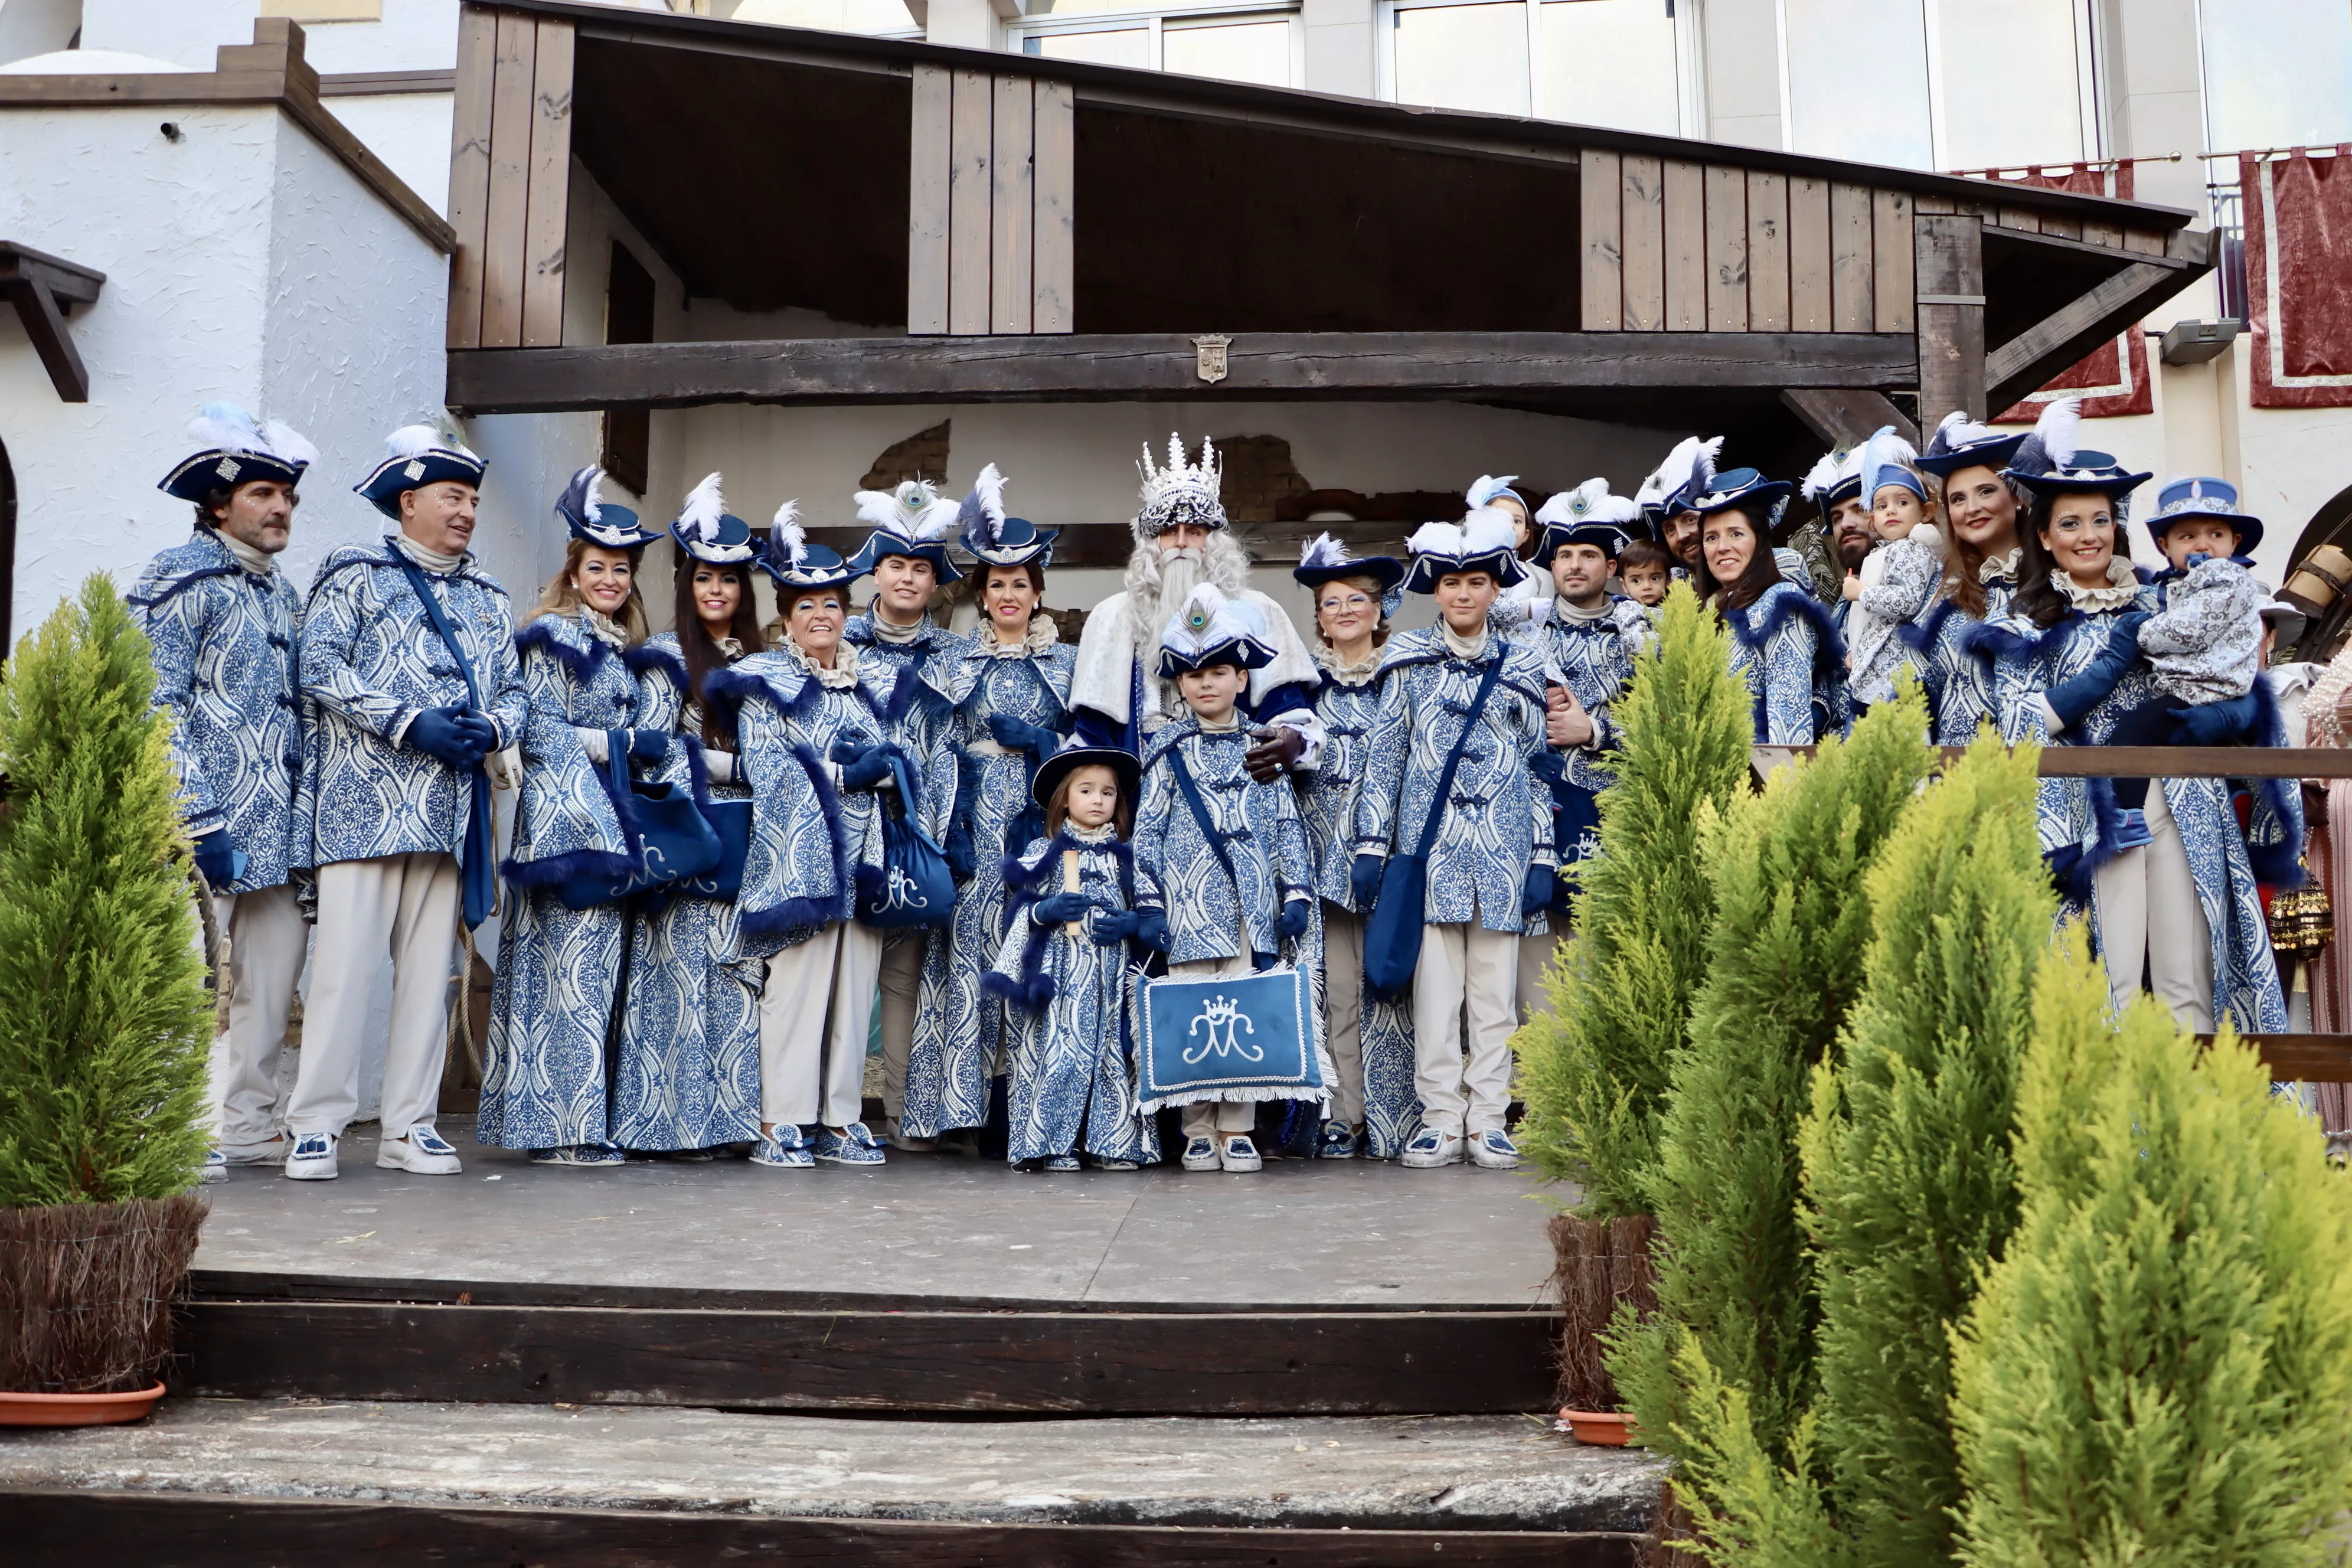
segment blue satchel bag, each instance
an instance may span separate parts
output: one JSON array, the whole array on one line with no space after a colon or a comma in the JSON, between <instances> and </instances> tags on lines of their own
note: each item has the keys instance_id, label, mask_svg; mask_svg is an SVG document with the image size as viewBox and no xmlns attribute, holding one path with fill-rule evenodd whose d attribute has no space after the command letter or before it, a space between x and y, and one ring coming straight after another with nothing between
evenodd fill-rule
<instances>
[{"instance_id":1,"label":"blue satchel bag","mask_svg":"<svg viewBox=\"0 0 2352 1568\"><path fill-rule=\"evenodd\" d=\"M1381 883L1363 931L1365 985L1378 1000L1395 1001L1410 994L1424 929L1426 862L1458 764L1505 660L1499 649L1483 678L1465 715L1464 727L1442 770L1413 854L1390 856L1384 868Z\"/></svg>"},{"instance_id":2,"label":"blue satchel bag","mask_svg":"<svg viewBox=\"0 0 2352 1568\"><path fill-rule=\"evenodd\" d=\"M607 731L608 776L616 795L632 798L640 869L622 877L582 875L555 884L560 901L575 911L615 901L710 871L721 859L721 839L687 789L667 783L650 784L633 781L628 774L629 731Z\"/></svg>"},{"instance_id":3,"label":"blue satchel bag","mask_svg":"<svg viewBox=\"0 0 2352 1568\"><path fill-rule=\"evenodd\" d=\"M883 865L878 875L861 868L856 920L869 929L885 931L945 925L952 919L956 889L941 847L922 829L916 818L919 800L906 759L893 747L887 756L896 784L896 800L877 803L882 814Z\"/></svg>"},{"instance_id":4,"label":"blue satchel bag","mask_svg":"<svg viewBox=\"0 0 2352 1568\"><path fill-rule=\"evenodd\" d=\"M709 870L696 877L681 878L676 886L680 893L730 903L738 898L748 857L754 803L741 800L714 800L703 811L721 846L719 858Z\"/></svg>"}]
</instances>

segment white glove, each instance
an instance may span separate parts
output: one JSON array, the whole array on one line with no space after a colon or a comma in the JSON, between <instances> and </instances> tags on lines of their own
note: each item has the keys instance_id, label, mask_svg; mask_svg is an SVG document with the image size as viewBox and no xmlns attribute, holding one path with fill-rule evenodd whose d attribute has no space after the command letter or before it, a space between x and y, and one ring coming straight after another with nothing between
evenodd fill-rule
<instances>
[{"instance_id":1,"label":"white glove","mask_svg":"<svg viewBox=\"0 0 2352 1568\"><path fill-rule=\"evenodd\" d=\"M608 733L605 730L573 725L573 731L580 739L584 749L593 763L601 767L609 763L609 745Z\"/></svg>"},{"instance_id":2,"label":"white glove","mask_svg":"<svg viewBox=\"0 0 2352 1568\"><path fill-rule=\"evenodd\" d=\"M711 782L719 784L732 784L737 781L738 772L737 758L733 753L715 748L707 748L704 754L709 776Z\"/></svg>"}]
</instances>

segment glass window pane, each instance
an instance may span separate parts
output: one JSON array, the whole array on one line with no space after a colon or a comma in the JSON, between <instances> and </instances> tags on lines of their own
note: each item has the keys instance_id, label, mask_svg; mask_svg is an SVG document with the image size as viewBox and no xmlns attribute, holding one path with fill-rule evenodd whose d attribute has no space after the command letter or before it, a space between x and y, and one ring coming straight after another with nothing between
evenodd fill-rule
<instances>
[{"instance_id":1,"label":"glass window pane","mask_svg":"<svg viewBox=\"0 0 2352 1568\"><path fill-rule=\"evenodd\" d=\"M2273 147L2331 145L2352 139L2352 7L2338 0L2209 0L2202 7L2209 149L2221 153Z\"/></svg>"},{"instance_id":2,"label":"glass window pane","mask_svg":"<svg viewBox=\"0 0 2352 1568\"><path fill-rule=\"evenodd\" d=\"M1395 13L1396 98L1401 102L1525 116L1529 110L1526 8L1521 5L1506 3L1401 9Z\"/></svg>"},{"instance_id":3,"label":"glass window pane","mask_svg":"<svg viewBox=\"0 0 2352 1568\"><path fill-rule=\"evenodd\" d=\"M731 16L734 20L798 27L869 34L916 31L914 19L901 0L743 0Z\"/></svg>"},{"instance_id":4,"label":"glass window pane","mask_svg":"<svg viewBox=\"0 0 2352 1568\"><path fill-rule=\"evenodd\" d=\"M2067 163L2091 156L2082 123L2083 62L2077 58L2077 0L1970 0L1966 6L1947 4L1940 7L1940 59L1947 163L1954 171Z\"/></svg>"},{"instance_id":5,"label":"glass window pane","mask_svg":"<svg viewBox=\"0 0 2352 1568\"><path fill-rule=\"evenodd\" d=\"M1291 25L1287 20L1275 19L1207 26L1165 26L1162 36L1163 68L1171 72L1279 87L1291 86Z\"/></svg>"},{"instance_id":6,"label":"glass window pane","mask_svg":"<svg viewBox=\"0 0 2352 1568\"><path fill-rule=\"evenodd\" d=\"M1544 117L1577 123L1671 135L1679 131L1675 21L1660 0L1554 0L1541 6L1540 47Z\"/></svg>"},{"instance_id":7,"label":"glass window pane","mask_svg":"<svg viewBox=\"0 0 2352 1568\"><path fill-rule=\"evenodd\" d=\"M1033 35L1025 40L1024 52L1050 58L1148 69L1150 63L1150 36L1147 28L1137 27L1086 32Z\"/></svg>"},{"instance_id":8,"label":"glass window pane","mask_svg":"<svg viewBox=\"0 0 2352 1568\"><path fill-rule=\"evenodd\" d=\"M1784 0L1792 148L1801 153L1897 166L1931 169L1935 163L1929 118L1924 16L1920 0Z\"/></svg>"}]
</instances>

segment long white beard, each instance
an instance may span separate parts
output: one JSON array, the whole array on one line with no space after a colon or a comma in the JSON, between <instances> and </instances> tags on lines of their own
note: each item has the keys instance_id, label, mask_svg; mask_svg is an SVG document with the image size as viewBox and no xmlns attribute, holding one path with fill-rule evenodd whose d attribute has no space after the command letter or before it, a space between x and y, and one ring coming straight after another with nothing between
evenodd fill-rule
<instances>
[{"instance_id":1,"label":"long white beard","mask_svg":"<svg viewBox=\"0 0 2352 1568\"><path fill-rule=\"evenodd\" d=\"M1249 561L1245 549L1226 530L1211 532L1205 549L1161 551L1147 541L1132 552L1125 577L1130 628L1136 647L1149 656L1156 648L1168 619L1188 598L1200 581L1214 583L1229 597L1238 596L1248 586Z\"/></svg>"}]
</instances>

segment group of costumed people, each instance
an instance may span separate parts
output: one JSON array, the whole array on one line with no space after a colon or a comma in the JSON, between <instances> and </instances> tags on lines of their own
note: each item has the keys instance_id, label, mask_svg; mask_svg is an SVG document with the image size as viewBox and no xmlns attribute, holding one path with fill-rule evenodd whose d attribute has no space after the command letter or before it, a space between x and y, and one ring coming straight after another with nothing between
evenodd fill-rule
<instances>
[{"instance_id":1,"label":"group of costumed people","mask_svg":"<svg viewBox=\"0 0 2352 1568\"><path fill-rule=\"evenodd\" d=\"M2278 743L2278 707L2262 674L2269 597L2246 574L2260 526L2216 479L2168 483L2147 526L2171 569L2135 573L2124 529L2129 496L2148 479L2074 446L2071 403L2019 434L1948 417L1921 453L1887 429L1816 466L1791 528L1792 485L1716 465L1721 441L1684 440L1630 498L1598 479L1545 500L1483 477L1456 520L1423 525L1393 558L1314 540L1293 574L1314 598L1311 638L1249 580L1210 445L1145 452L1127 583L1065 644L1044 604L1055 532L1009 514L993 465L958 500L919 480L855 497L870 536L848 559L810 539L789 500L760 539L708 477L664 531L601 497L599 470L580 471L553 508L569 534L563 563L520 620L468 551L484 463L446 428L405 426L357 489L394 525L379 543L335 550L301 596L277 569L312 451L295 433L215 405L163 489L196 506L194 535L155 559L129 597L152 639L195 856L229 932L227 1067L214 1165L280 1165L290 1178L331 1178L357 1095L369 981L388 952L395 981L378 1164L428 1174L460 1169L435 1126L451 946L505 900L476 1137L558 1168L739 1152L771 1168L856 1165L986 1138L1023 1169L1257 1171L1269 1138L1296 1154L1512 1169L1510 1034L1536 1006L1622 737L1612 716L1677 578L1722 617L1761 746L1811 744L1917 679L1936 737L2102 744ZM2054 880L2092 927L2119 998L2147 984L2197 1028L2285 1026L2258 883L2289 876L2303 839L2294 791L2219 780L2045 780L2041 836ZM1305 980L1307 1055L1299 1080L1178 1094L1139 1079L1139 995L1156 980L1231 983L1286 972ZM649 636L637 571L663 531L677 547L672 629ZM278 1104L278 1060L311 920L318 952L295 1083ZM970 574L979 619L966 635L939 618L942 590ZM880 1035L884 1124L861 1117L869 1027ZM492 789L516 792L511 843L498 858ZM1404 592L1429 596L1433 625L1392 630ZM752 573L772 579L777 616L762 625Z\"/></svg>"}]
</instances>

